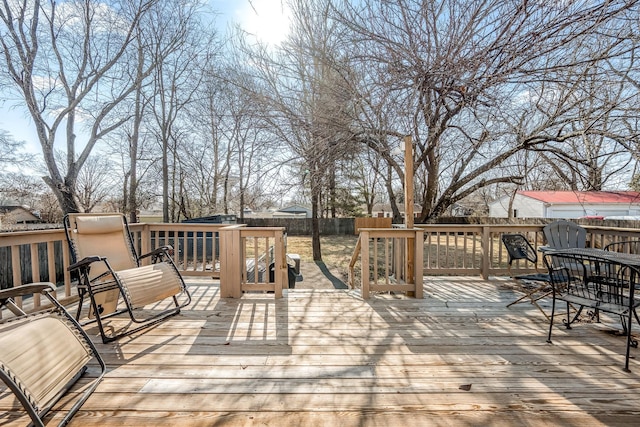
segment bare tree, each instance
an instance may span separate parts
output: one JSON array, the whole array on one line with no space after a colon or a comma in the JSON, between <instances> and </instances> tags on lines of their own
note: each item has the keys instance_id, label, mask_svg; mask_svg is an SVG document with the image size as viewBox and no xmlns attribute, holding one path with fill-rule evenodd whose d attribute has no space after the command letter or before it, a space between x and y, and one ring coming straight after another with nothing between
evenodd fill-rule
<instances>
[{"instance_id":1,"label":"bare tree","mask_svg":"<svg viewBox=\"0 0 640 427\"><path fill-rule=\"evenodd\" d=\"M80 2L63 2L34 0L29 2L3 2L0 6L0 41L3 52L3 60L12 89L23 99L34 123L49 175L44 178L55 194L64 212L79 211L75 191L78 174L98 141L129 118L113 115L117 106L126 99L136 86L126 73L127 65L122 62L137 34L136 30L142 18L154 4L154 0L142 1L124 0L107 3L88 0ZM64 176L54 154L59 134L65 139L66 163Z\"/></svg>"},{"instance_id":2,"label":"bare tree","mask_svg":"<svg viewBox=\"0 0 640 427\"><path fill-rule=\"evenodd\" d=\"M335 49L336 39L339 35L327 15L327 9L313 9L314 5L304 1L291 1L290 5L292 9L293 21L291 34L283 45L271 50L261 47L252 49L256 72L263 88L259 100L265 104L270 112L268 119L275 138L287 146L298 161L302 163L302 179L309 184L312 213L312 244L314 260L322 260L319 233L319 219L322 214L323 191L334 192L334 173L338 159L354 149L348 123L351 117L351 92L336 64L340 62L339 52Z\"/></svg>"},{"instance_id":3,"label":"bare tree","mask_svg":"<svg viewBox=\"0 0 640 427\"><path fill-rule=\"evenodd\" d=\"M183 118L188 105L194 101L194 96L199 89L205 72L214 56L213 50L215 33L201 24L197 17L200 4L185 0L165 3L164 8L155 10L149 31L145 36L153 47L152 55L157 65L153 79L153 90L151 94L150 111L155 122L155 136L161 148L162 158L162 181L163 221L167 222L176 220L180 214L175 209L185 214L182 204L182 192L176 189L175 183L182 185L178 156L178 144L185 138L189 138L188 125L182 125L188 121Z\"/></svg>"},{"instance_id":4,"label":"bare tree","mask_svg":"<svg viewBox=\"0 0 640 427\"><path fill-rule=\"evenodd\" d=\"M234 123L231 138L232 151L235 158L238 187L238 210L240 219L244 221L244 213L248 199L251 182L257 187L259 183L259 178L262 173L262 162L267 160L269 144L262 144L260 119L257 115L258 110L250 98L241 92L237 93L229 111L229 119ZM266 136L266 133L262 132L262 137Z\"/></svg>"},{"instance_id":5,"label":"bare tree","mask_svg":"<svg viewBox=\"0 0 640 427\"><path fill-rule=\"evenodd\" d=\"M0 165L5 165L5 169L11 166L18 166L30 160L32 156L28 155L27 153L22 151L24 147L24 142L15 140L8 131L0 130Z\"/></svg>"},{"instance_id":6,"label":"bare tree","mask_svg":"<svg viewBox=\"0 0 640 427\"><path fill-rule=\"evenodd\" d=\"M185 210L191 215L210 214L216 212L238 212L241 219L245 208L262 206L277 191L274 179L281 167L281 148L274 144L273 133L269 131L265 117L270 113L260 101L262 91L250 65L251 60L242 49L235 49L242 34L237 32L232 34L224 52L219 55L220 60L210 64L196 97L187 107L189 122L192 126L191 138L188 144L183 144L179 149L182 169L186 170L183 201L190 206Z\"/></svg>"},{"instance_id":7,"label":"bare tree","mask_svg":"<svg viewBox=\"0 0 640 427\"><path fill-rule=\"evenodd\" d=\"M108 197L113 195L113 189L117 188L115 177L113 173L113 164L105 157L97 155L92 155L87 160L78 175L77 188L76 192L78 203L83 212L91 212L99 205L106 201Z\"/></svg>"},{"instance_id":8,"label":"bare tree","mask_svg":"<svg viewBox=\"0 0 640 427\"><path fill-rule=\"evenodd\" d=\"M138 212L139 208L138 197L138 190L140 177L138 171L141 148L141 130L143 123L144 114L149 102L143 95L143 88L147 85L144 83L145 63L145 58L146 54L143 39L140 35L141 31L139 27L139 35L136 40L135 60L135 85L133 97L131 128L126 134L125 139L128 143L126 161L122 163L127 165L124 175L123 190L123 201L122 212L129 212L129 220L132 224L138 221Z\"/></svg>"},{"instance_id":9,"label":"bare tree","mask_svg":"<svg viewBox=\"0 0 640 427\"><path fill-rule=\"evenodd\" d=\"M216 72L216 65L211 63L211 69L206 71L201 87L200 94L189 107L193 136L190 149L183 154L183 160L185 168L189 168L191 172L187 177L189 187L193 192L193 201L191 211L191 216L199 216L219 212L220 208L221 183L229 165L224 154L229 152L228 140L225 136L225 121L227 108L226 103L231 99L227 92L229 86L224 79L220 78L221 73Z\"/></svg>"},{"instance_id":10,"label":"bare tree","mask_svg":"<svg viewBox=\"0 0 640 427\"><path fill-rule=\"evenodd\" d=\"M381 194L381 187L383 178L385 174L382 169L382 159L370 150L367 150L364 155L359 156L356 161L356 166L359 173L357 181L360 195L365 202L366 212L370 217L372 215L374 204L382 199Z\"/></svg>"},{"instance_id":11,"label":"bare tree","mask_svg":"<svg viewBox=\"0 0 640 427\"><path fill-rule=\"evenodd\" d=\"M574 68L582 68L625 55L630 50L620 43L630 31L627 24L638 12L637 1L592 2L588 1L558 2L520 2L461 0L397 0L386 2L365 0L357 3L342 1L331 1L331 17L349 31L341 37L353 67L367 74L358 87L364 109L373 106L397 113L397 119L389 121L390 129L370 129L362 119L363 129L356 135L391 164L398 176L403 177L402 168L388 153L389 148L381 133L393 136L403 132L414 136L416 177L423 180L418 200L422 202L421 221L440 215L451 205L481 188L499 183L522 182L522 175L506 166L506 161L523 150L538 150L574 140L579 135L602 133L602 129L590 127L603 110L590 109L591 118L569 114L559 102L549 106L558 114L548 115L536 125L516 134L512 126L521 120L513 111L522 111L519 100L525 90L538 87L542 82L575 80Z\"/></svg>"},{"instance_id":12,"label":"bare tree","mask_svg":"<svg viewBox=\"0 0 640 427\"><path fill-rule=\"evenodd\" d=\"M628 170L634 159L628 147L640 142L638 131L628 127L628 119L636 115L637 109L638 92L630 89L625 81L616 76L617 72L609 67L609 60L574 67L564 71L563 80L556 79L538 84L528 92L529 102L522 101L523 106L521 118L514 127L514 131L521 134L535 134L545 129L556 129L556 133L563 138L558 141L548 141L544 146L536 148L540 156L548 165L548 181L554 179L563 182L567 190L602 190L616 181L621 171Z\"/></svg>"},{"instance_id":13,"label":"bare tree","mask_svg":"<svg viewBox=\"0 0 640 427\"><path fill-rule=\"evenodd\" d=\"M37 209L37 202L39 195L43 193L45 184L38 180L32 176L16 172L10 172L0 175L0 204L13 204L26 205L33 209Z\"/></svg>"}]
</instances>

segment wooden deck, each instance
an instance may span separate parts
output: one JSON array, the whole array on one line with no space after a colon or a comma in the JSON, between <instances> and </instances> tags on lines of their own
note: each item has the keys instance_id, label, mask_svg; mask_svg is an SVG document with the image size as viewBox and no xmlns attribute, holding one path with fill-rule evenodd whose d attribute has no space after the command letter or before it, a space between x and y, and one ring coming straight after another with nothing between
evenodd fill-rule
<instances>
[{"instance_id":1,"label":"wooden deck","mask_svg":"<svg viewBox=\"0 0 640 427\"><path fill-rule=\"evenodd\" d=\"M293 290L277 301L272 295L252 294L237 300L219 298L219 285L202 279L188 280L195 300L182 314L144 332L99 347L109 368L104 380L71 423L76 426L427 426L557 426L638 425L640 418L640 362L632 358L630 374L623 371L625 338L613 335L594 324L580 324L569 331L557 327L552 345L546 343L547 321L530 303L504 308L516 295L505 280L484 281L476 277L425 278L425 299L419 300L397 295L374 295L364 302L356 291ZM26 418L15 419L16 412L6 412L11 398L0 388L0 425L25 425ZM58 424L59 412L48 418L48 425ZM68 398L56 408L70 407ZM636 359L640 350L632 348Z\"/></svg>"}]
</instances>

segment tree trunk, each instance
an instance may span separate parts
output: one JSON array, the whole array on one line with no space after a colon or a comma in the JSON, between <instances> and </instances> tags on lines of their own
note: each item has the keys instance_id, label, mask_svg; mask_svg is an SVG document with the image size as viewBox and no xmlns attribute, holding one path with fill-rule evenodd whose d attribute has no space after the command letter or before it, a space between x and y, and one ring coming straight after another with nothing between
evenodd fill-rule
<instances>
[{"instance_id":1,"label":"tree trunk","mask_svg":"<svg viewBox=\"0 0 640 427\"><path fill-rule=\"evenodd\" d=\"M387 193L389 198L392 215L392 223L398 223L402 222L402 218L397 203L394 191L392 185L392 171L391 167L388 167L386 176L385 181L385 188L387 189Z\"/></svg>"},{"instance_id":2,"label":"tree trunk","mask_svg":"<svg viewBox=\"0 0 640 427\"><path fill-rule=\"evenodd\" d=\"M312 253L314 261L322 261L321 248L320 238L319 221L319 211L318 213L320 195L318 190L316 188L317 186L313 185L312 190Z\"/></svg>"},{"instance_id":3,"label":"tree trunk","mask_svg":"<svg viewBox=\"0 0 640 427\"><path fill-rule=\"evenodd\" d=\"M133 130L130 139L129 154L130 168L129 172L130 176L129 187L128 200L124 200L125 207L128 204L129 214L129 219L130 223L134 223L138 222L137 211L138 211L137 196L137 164L139 137L139 132L142 121L142 76L144 64L144 53L139 43L137 52L138 56L137 76L135 90L134 118L133 123Z\"/></svg>"},{"instance_id":4,"label":"tree trunk","mask_svg":"<svg viewBox=\"0 0 640 427\"><path fill-rule=\"evenodd\" d=\"M136 110L133 133L130 139L129 156L130 165L129 172L130 176L129 183L128 200L125 200L125 205L128 205L129 213L129 222L134 223L138 222L137 213L138 208L136 195L137 193L137 162L138 144L139 128L141 120L141 117L139 113L139 105L137 105Z\"/></svg>"},{"instance_id":5,"label":"tree trunk","mask_svg":"<svg viewBox=\"0 0 640 427\"><path fill-rule=\"evenodd\" d=\"M163 222L169 222L169 182L168 159L168 144L165 137L163 138L162 145L162 189L163 211Z\"/></svg>"},{"instance_id":6,"label":"tree trunk","mask_svg":"<svg viewBox=\"0 0 640 427\"><path fill-rule=\"evenodd\" d=\"M75 213L79 212L79 209L73 194L71 191L64 189L66 190L60 190L60 195L58 196L62 209L64 213Z\"/></svg>"},{"instance_id":7,"label":"tree trunk","mask_svg":"<svg viewBox=\"0 0 640 427\"><path fill-rule=\"evenodd\" d=\"M129 192L129 186L130 172L125 172L124 177L124 179L122 189L122 209L124 213L127 213L131 211L128 207L129 195L128 190ZM129 221L132 222L130 217Z\"/></svg>"},{"instance_id":8,"label":"tree trunk","mask_svg":"<svg viewBox=\"0 0 640 427\"><path fill-rule=\"evenodd\" d=\"M80 211L78 205L72 192L69 186L65 186L64 184L55 182L48 176L41 177L45 182L51 189L57 200L61 209L64 214L69 213L76 213Z\"/></svg>"},{"instance_id":9,"label":"tree trunk","mask_svg":"<svg viewBox=\"0 0 640 427\"><path fill-rule=\"evenodd\" d=\"M510 219L514 218L513 204L514 202L517 191L517 190L518 189L514 190L512 194L510 195L509 200L507 211L507 217Z\"/></svg>"},{"instance_id":10,"label":"tree trunk","mask_svg":"<svg viewBox=\"0 0 640 427\"><path fill-rule=\"evenodd\" d=\"M329 205L330 215L327 215L327 217L336 218L336 174L335 167L331 167L329 173Z\"/></svg>"},{"instance_id":11,"label":"tree trunk","mask_svg":"<svg viewBox=\"0 0 640 427\"><path fill-rule=\"evenodd\" d=\"M430 218L436 217L438 213L434 212L434 208L437 203L439 175L440 172L439 163L434 152L430 151L427 156L427 177L426 190L424 196L423 204L419 218L419 222L424 223Z\"/></svg>"},{"instance_id":12,"label":"tree trunk","mask_svg":"<svg viewBox=\"0 0 640 427\"><path fill-rule=\"evenodd\" d=\"M321 186L318 180L319 175L317 163L313 162L309 165L310 175L309 173L310 181L311 202L312 208L312 255L314 261L322 261L319 220L321 213L320 211L321 207Z\"/></svg>"}]
</instances>

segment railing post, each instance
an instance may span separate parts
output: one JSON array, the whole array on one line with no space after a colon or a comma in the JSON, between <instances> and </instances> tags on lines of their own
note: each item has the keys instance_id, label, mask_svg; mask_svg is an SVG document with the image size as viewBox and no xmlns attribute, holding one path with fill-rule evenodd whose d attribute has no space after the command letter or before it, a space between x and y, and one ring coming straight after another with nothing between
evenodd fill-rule
<instances>
[{"instance_id":1,"label":"railing post","mask_svg":"<svg viewBox=\"0 0 640 427\"><path fill-rule=\"evenodd\" d=\"M229 250L227 254L228 265L230 266L231 272L230 276L231 282L231 290L233 298L241 298L242 292L243 272L246 271L245 253L241 229L237 228L233 228L230 232L231 244L228 246Z\"/></svg>"},{"instance_id":2,"label":"railing post","mask_svg":"<svg viewBox=\"0 0 640 427\"><path fill-rule=\"evenodd\" d=\"M274 274L275 283L274 298L281 298L284 285L286 282L288 287L288 273L286 259L286 254L284 248L284 233L282 229L275 230L275 240L274 245L275 249L274 254L275 260L273 260L275 270Z\"/></svg>"},{"instance_id":3,"label":"railing post","mask_svg":"<svg viewBox=\"0 0 640 427\"><path fill-rule=\"evenodd\" d=\"M483 225L482 228L482 245L481 252L482 256L481 265L481 274L484 280L487 280L489 276L490 262L491 252L490 237L491 227Z\"/></svg>"},{"instance_id":4,"label":"railing post","mask_svg":"<svg viewBox=\"0 0 640 427\"><path fill-rule=\"evenodd\" d=\"M416 254L415 247L417 242L414 237L408 237L405 239L406 243L406 249L405 266L406 270L405 277L405 282L408 284L412 284L416 285L416 272L415 268L416 260ZM416 291L407 291L406 295L410 297L416 297Z\"/></svg>"},{"instance_id":5,"label":"railing post","mask_svg":"<svg viewBox=\"0 0 640 427\"><path fill-rule=\"evenodd\" d=\"M361 254L362 284L362 299L369 299L369 255L369 231L361 231L360 235L361 241Z\"/></svg>"},{"instance_id":6,"label":"railing post","mask_svg":"<svg viewBox=\"0 0 640 427\"><path fill-rule=\"evenodd\" d=\"M31 266L32 282L40 282L40 268L39 252L37 243L32 243L30 245ZM39 308L41 303L40 293L35 293L33 296L33 300L34 308Z\"/></svg>"},{"instance_id":7,"label":"railing post","mask_svg":"<svg viewBox=\"0 0 640 427\"><path fill-rule=\"evenodd\" d=\"M406 255L406 247L404 239L397 237L393 237L393 271L395 275L397 280L405 280L406 276L406 272L403 261Z\"/></svg>"},{"instance_id":8,"label":"railing post","mask_svg":"<svg viewBox=\"0 0 640 427\"><path fill-rule=\"evenodd\" d=\"M414 268L415 276L414 284L415 282L415 298L423 299L423 262L424 240L424 231L419 229L418 228L415 232Z\"/></svg>"},{"instance_id":9,"label":"railing post","mask_svg":"<svg viewBox=\"0 0 640 427\"><path fill-rule=\"evenodd\" d=\"M360 254L361 246L361 235L359 234L354 251L352 255L351 260L349 266L349 275L348 277L349 285L353 290L355 287L355 274L354 267Z\"/></svg>"},{"instance_id":10,"label":"railing post","mask_svg":"<svg viewBox=\"0 0 640 427\"><path fill-rule=\"evenodd\" d=\"M142 225L142 229L140 233L141 245L141 254L148 254L151 250L151 236L149 224L145 223ZM150 258L143 259L143 264L148 265L150 262Z\"/></svg>"},{"instance_id":11,"label":"railing post","mask_svg":"<svg viewBox=\"0 0 640 427\"><path fill-rule=\"evenodd\" d=\"M46 242L47 250L47 269L48 267L47 277L50 279L48 280L55 283L57 282L56 277L55 258L54 247L54 243L51 241ZM70 292L67 292L67 289L65 285L65 296L70 296ZM63 252L66 250L65 246L63 241L61 248ZM66 269L66 266L63 266L63 269Z\"/></svg>"},{"instance_id":12,"label":"railing post","mask_svg":"<svg viewBox=\"0 0 640 427\"><path fill-rule=\"evenodd\" d=\"M23 284L21 275L20 256L19 250L20 246L18 245L11 245L11 257L12 273L13 287ZM20 296L15 299L15 303L20 307L22 307L22 296Z\"/></svg>"},{"instance_id":13,"label":"railing post","mask_svg":"<svg viewBox=\"0 0 640 427\"><path fill-rule=\"evenodd\" d=\"M241 296L238 291L240 286L240 278L237 273L240 271L238 267L239 254L238 251L240 243L240 235L239 230L232 228L220 229L220 290L222 298L238 298Z\"/></svg>"}]
</instances>

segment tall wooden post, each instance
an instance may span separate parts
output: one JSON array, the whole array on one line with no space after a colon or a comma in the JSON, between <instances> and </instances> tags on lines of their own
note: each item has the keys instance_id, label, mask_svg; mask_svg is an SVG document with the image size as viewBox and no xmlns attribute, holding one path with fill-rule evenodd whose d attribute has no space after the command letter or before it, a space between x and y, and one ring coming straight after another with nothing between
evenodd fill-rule
<instances>
[{"instance_id":1,"label":"tall wooden post","mask_svg":"<svg viewBox=\"0 0 640 427\"><path fill-rule=\"evenodd\" d=\"M406 229L412 229L414 225L414 192L413 188L414 168L414 162L412 138L410 134L404 137L404 160L405 166L404 183L405 221Z\"/></svg>"},{"instance_id":2,"label":"tall wooden post","mask_svg":"<svg viewBox=\"0 0 640 427\"><path fill-rule=\"evenodd\" d=\"M404 184L405 226L408 231L414 228L414 192L413 188L414 168L414 160L412 139L411 135L404 136L404 161L405 165ZM415 276L415 245L416 243L414 238L406 238L407 245L405 250L406 256L406 275L405 279L406 283L416 283ZM416 296L416 292L406 292L410 296Z\"/></svg>"}]
</instances>

